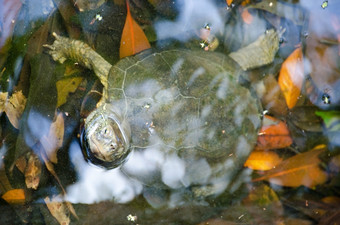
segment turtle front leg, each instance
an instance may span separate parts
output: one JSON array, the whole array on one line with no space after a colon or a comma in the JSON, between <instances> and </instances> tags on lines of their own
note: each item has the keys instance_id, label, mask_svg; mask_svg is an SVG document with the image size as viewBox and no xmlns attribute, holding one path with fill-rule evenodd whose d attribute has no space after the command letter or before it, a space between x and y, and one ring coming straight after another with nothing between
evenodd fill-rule
<instances>
[{"instance_id":1,"label":"turtle front leg","mask_svg":"<svg viewBox=\"0 0 340 225\"><path fill-rule=\"evenodd\" d=\"M79 63L89 69L93 70L100 80L104 87L104 92L105 94L107 90L108 86L107 78L111 67L113 66L109 63L102 57L86 44L84 42L60 36L55 33L53 33L55 40L52 45L45 45L43 46L49 49L49 53L55 61L62 63L67 59L70 59L74 61ZM104 98L106 97L104 94Z\"/></svg>"}]
</instances>

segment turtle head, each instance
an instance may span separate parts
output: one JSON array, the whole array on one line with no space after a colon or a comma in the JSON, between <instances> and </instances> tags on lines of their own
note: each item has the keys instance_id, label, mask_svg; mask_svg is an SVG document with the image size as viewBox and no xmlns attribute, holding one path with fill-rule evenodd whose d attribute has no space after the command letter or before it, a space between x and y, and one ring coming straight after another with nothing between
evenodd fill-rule
<instances>
[{"instance_id":1,"label":"turtle head","mask_svg":"<svg viewBox=\"0 0 340 225\"><path fill-rule=\"evenodd\" d=\"M96 165L103 167L107 169L111 169L119 166L123 163L130 151L130 127L128 123L112 105L108 104L104 104L92 112L87 118L81 136L81 141L82 149L85 159Z\"/></svg>"}]
</instances>

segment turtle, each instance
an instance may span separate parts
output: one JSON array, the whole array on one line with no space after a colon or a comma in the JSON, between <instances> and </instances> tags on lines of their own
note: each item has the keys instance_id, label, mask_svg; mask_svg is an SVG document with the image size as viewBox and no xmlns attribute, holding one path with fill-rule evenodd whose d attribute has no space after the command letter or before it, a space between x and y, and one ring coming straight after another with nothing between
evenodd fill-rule
<instances>
[{"instance_id":1,"label":"turtle","mask_svg":"<svg viewBox=\"0 0 340 225\"><path fill-rule=\"evenodd\" d=\"M240 79L245 70L270 63L279 47L279 38L276 31L269 30L250 45L228 55L222 53L205 51L198 49L177 49L149 50L124 58L112 65L82 41L70 39L53 33L55 40L52 45L45 45L53 59L62 63L67 59L71 59L94 71L103 85L103 96L95 108L85 120L85 125L80 139L84 158L91 163L107 169L122 168L125 172L147 184L153 184L160 179L163 184L173 188L195 186L209 187L208 193L221 193L240 170L257 141L257 134L261 126L262 116L262 107L252 89L241 84ZM265 54L270 56L266 62L251 63L252 59ZM264 47L258 43L271 43Z\"/></svg>"}]
</instances>

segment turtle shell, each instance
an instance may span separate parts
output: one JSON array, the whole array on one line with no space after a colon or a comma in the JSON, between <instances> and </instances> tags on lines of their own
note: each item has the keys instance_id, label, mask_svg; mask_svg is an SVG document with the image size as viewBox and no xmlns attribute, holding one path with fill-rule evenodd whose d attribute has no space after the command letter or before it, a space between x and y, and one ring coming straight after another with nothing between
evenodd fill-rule
<instances>
[{"instance_id":1,"label":"turtle shell","mask_svg":"<svg viewBox=\"0 0 340 225\"><path fill-rule=\"evenodd\" d=\"M129 122L131 131L131 147L146 148L152 145L163 145L182 154L188 152L201 155L210 158L220 158L236 153L238 158L246 157L256 142L257 132L260 125L260 107L257 101L248 89L240 85L238 81L239 73L235 62L227 56L217 53L197 51L171 50L153 54L146 56L140 55L123 59L111 68L108 79L108 102L118 108L125 119ZM238 144L243 140L248 143L249 148L238 149Z\"/></svg>"},{"instance_id":2,"label":"turtle shell","mask_svg":"<svg viewBox=\"0 0 340 225\"><path fill-rule=\"evenodd\" d=\"M199 188L199 196L219 193L225 189L241 168L256 142L257 134L261 124L261 108L257 100L248 89L239 84L238 79L241 72L236 62L226 55L210 52L182 50L169 50L151 54L146 52L130 57L124 58L111 68L107 80L107 89L104 95L107 101L88 116L86 123L86 134L84 143L90 143L94 145L83 149L89 149L88 159L93 163L109 169L120 166L129 154L129 158L122 168L125 173L136 178L146 184L154 185L161 183L173 188L199 186L211 186L215 188L203 191ZM100 152L92 149L108 149Z\"/></svg>"}]
</instances>

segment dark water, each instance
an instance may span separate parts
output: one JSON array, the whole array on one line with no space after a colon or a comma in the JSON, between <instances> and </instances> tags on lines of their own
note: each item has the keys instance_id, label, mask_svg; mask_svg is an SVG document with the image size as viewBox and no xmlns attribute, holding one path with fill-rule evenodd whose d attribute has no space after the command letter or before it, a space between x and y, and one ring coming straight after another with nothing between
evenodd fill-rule
<instances>
[{"instance_id":1,"label":"dark water","mask_svg":"<svg viewBox=\"0 0 340 225\"><path fill-rule=\"evenodd\" d=\"M0 99L1 114L0 119L0 156L1 224L150 224L337 224L340 220L339 161L340 130L339 126L340 110L340 4L336 1L236 1L229 6L222 0L193 0L161 1L133 0L129 1L132 16L144 32L154 52L185 48L189 55L150 57L150 49L132 59L119 61L120 43L127 12L125 1L49 1L33 0L24 2L0 0L0 91L11 96L21 90L24 96L8 104L15 108L11 111L4 97ZM54 61L43 44L53 44L52 32L86 42L109 63L118 67L117 71L123 71L123 84L132 83L120 94L117 87L110 83L110 98L121 97L116 103L130 120L132 151L121 167L108 170L92 164L84 158L80 142L81 134L86 118L95 107L105 89L94 72L71 60L61 64ZM296 179L297 185L291 185L287 180L251 182L264 174L242 166L256 143L253 137L258 129L262 112L286 122L293 144L283 147L273 147L272 151L284 159L308 152L319 144L325 145L315 170L323 172L307 172L302 178L288 177L288 181ZM279 33L279 49L271 61L241 74L240 66L226 56L254 42L271 30ZM289 109L277 83L282 64L298 46L303 50L303 73L302 86L296 105ZM212 157L208 152L216 146L226 146L222 140L235 144L223 154ZM13 189L24 190L25 197L13 203L4 194ZM290 167L283 167L282 174L309 165L311 157L305 156L306 162L296 162ZM56 215L47 202L47 197L66 208ZM227 71L234 71L229 81L217 78ZM261 61L257 55L249 58L247 53L241 62ZM215 145L207 147L199 144L202 136ZM128 71L134 60L138 61L138 66ZM151 72L147 80L142 75L146 70ZM223 113L215 105L229 109ZM114 83L121 86L118 74ZM217 130L226 124L232 128ZM58 118L63 120L57 126L54 122ZM320 176L326 176L325 180L315 181ZM302 185L316 181L315 186ZM196 88L187 88L189 84L194 84ZM193 147L199 145L201 153ZM212 128L203 129L208 123ZM132 74L129 79L124 74ZM207 92L207 87L215 92ZM74 208L76 216L70 211ZM208 50L215 53L203 53Z\"/></svg>"}]
</instances>

